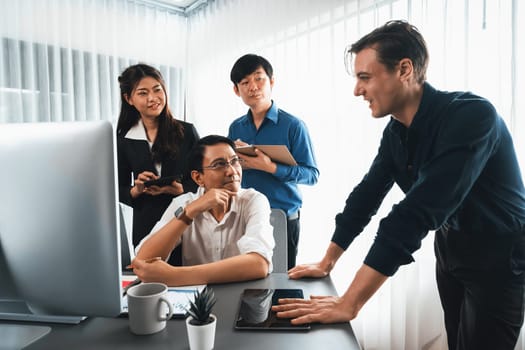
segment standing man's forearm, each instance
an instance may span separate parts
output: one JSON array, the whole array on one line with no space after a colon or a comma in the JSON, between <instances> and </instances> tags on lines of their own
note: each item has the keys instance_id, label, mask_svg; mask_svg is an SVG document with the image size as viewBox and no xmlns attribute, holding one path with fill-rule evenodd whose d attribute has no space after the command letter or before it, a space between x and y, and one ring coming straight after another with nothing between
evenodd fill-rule
<instances>
[{"instance_id":1,"label":"standing man's forearm","mask_svg":"<svg viewBox=\"0 0 525 350\"><path fill-rule=\"evenodd\" d=\"M362 265L348 289L342 297L332 296L311 296L309 300L291 298L287 299L279 299L279 304L272 306L272 310L276 311L278 317L285 318L291 318L293 324L314 323L312 322L327 323L347 322L352 320L356 317L363 306L370 298L375 293L388 277L380 273L367 265Z\"/></svg>"},{"instance_id":2,"label":"standing man's forearm","mask_svg":"<svg viewBox=\"0 0 525 350\"><path fill-rule=\"evenodd\" d=\"M334 267L336 263L340 257L344 252L344 250L336 244L334 242L330 242L324 257L323 258L321 262L321 267L325 269L327 272L328 275Z\"/></svg>"},{"instance_id":3,"label":"standing man's forearm","mask_svg":"<svg viewBox=\"0 0 525 350\"><path fill-rule=\"evenodd\" d=\"M344 253L344 250L336 244L331 241L325 255L321 261L317 263L307 264L303 264L296 266L288 271L289 278L293 279L297 279L305 277L316 277L318 278L327 276L331 271L335 265L340 256Z\"/></svg>"},{"instance_id":4,"label":"standing man's forearm","mask_svg":"<svg viewBox=\"0 0 525 350\"><path fill-rule=\"evenodd\" d=\"M375 293L388 278L388 276L384 275L365 264L363 264L356 274L352 282L347 290L343 295L343 304L347 305L353 315L352 319L354 318L363 306Z\"/></svg>"}]
</instances>

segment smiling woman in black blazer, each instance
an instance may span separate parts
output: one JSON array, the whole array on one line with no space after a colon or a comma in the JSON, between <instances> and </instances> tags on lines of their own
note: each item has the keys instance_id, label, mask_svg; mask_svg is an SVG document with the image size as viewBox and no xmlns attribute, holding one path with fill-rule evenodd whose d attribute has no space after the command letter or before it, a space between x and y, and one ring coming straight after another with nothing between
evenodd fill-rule
<instances>
[{"instance_id":1,"label":"smiling woman in black blazer","mask_svg":"<svg viewBox=\"0 0 525 350\"><path fill-rule=\"evenodd\" d=\"M158 70L145 64L137 64L126 68L118 79L121 92L121 108L117 126L117 142L119 185L119 201L133 207L133 245L135 246L147 235L166 209L173 198L185 192L194 192L197 186L192 180L186 168L186 156L199 137L197 132L192 124L175 119L169 110L164 80ZM146 186L144 182L166 177L173 177L173 181L163 186Z\"/></svg>"}]
</instances>

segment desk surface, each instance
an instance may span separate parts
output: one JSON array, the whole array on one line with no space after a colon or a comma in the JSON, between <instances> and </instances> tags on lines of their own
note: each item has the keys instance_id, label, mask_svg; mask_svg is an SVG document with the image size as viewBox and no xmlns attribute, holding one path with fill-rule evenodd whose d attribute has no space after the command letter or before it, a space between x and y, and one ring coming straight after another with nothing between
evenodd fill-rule
<instances>
[{"instance_id":1,"label":"desk surface","mask_svg":"<svg viewBox=\"0 0 525 350\"><path fill-rule=\"evenodd\" d=\"M238 309L241 292L246 288L303 288L306 297L312 294L319 295L335 295L335 289L329 277L323 279L289 280L286 274L271 274L268 278L246 282L216 285L212 285L218 300L213 312L217 315L218 319L215 342L215 349L248 349L252 350L287 349L320 349L324 348L335 349L361 349L349 323L329 325L313 324L311 330L307 332L273 331L238 331L234 329L234 320ZM89 318L77 325L51 324L52 331L44 337L29 345L26 349L138 349L189 349L185 320L175 319L168 321L166 329L153 335L141 336L134 335L129 331L128 318Z\"/></svg>"}]
</instances>

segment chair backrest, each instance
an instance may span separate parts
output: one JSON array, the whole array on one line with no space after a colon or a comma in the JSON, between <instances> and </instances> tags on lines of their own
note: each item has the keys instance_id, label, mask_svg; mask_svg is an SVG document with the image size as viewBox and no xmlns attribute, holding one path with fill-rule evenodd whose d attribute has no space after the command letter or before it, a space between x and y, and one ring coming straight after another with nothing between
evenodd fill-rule
<instances>
[{"instance_id":1,"label":"chair backrest","mask_svg":"<svg viewBox=\"0 0 525 350\"><path fill-rule=\"evenodd\" d=\"M131 262L134 257L134 252L131 240L130 232L132 231L127 228L133 224L131 224L132 208L122 203L119 203L120 232L121 248L121 267L123 271L128 271L126 268Z\"/></svg>"},{"instance_id":2,"label":"chair backrest","mask_svg":"<svg viewBox=\"0 0 525 350\"><path fill-rule=\"evenodd\" d=\"M273 227L273 232L274 236L275 244L272 261L273 265L273 272L282 273L286 273L288 264L287 259L287 219L286 215L284 211L280 209L271 209L270 222Z\"/></svg>"}]
</instances>

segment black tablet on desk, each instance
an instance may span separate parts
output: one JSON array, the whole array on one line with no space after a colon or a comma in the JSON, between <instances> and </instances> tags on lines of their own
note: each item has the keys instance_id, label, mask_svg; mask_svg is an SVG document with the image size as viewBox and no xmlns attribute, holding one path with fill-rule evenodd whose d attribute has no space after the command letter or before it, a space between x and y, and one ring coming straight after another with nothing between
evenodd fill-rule
<instances>
[{"instance_id":1,"label":"black tablet on desk","mask_svg":"<svg viewBox=\"0 0 525 350\"><path fill-rule=\"evenodd\" d=\"M278 300L282 298L304 298L302 289L245 289L241 296L240 304L235 323L235 329L240 330L295 330L304 331L310 329L310 324L296 325L292 325L289 319L277 318L276 313L271 310L271 306L278 304Z\"/></svg>"}]
</instances>

